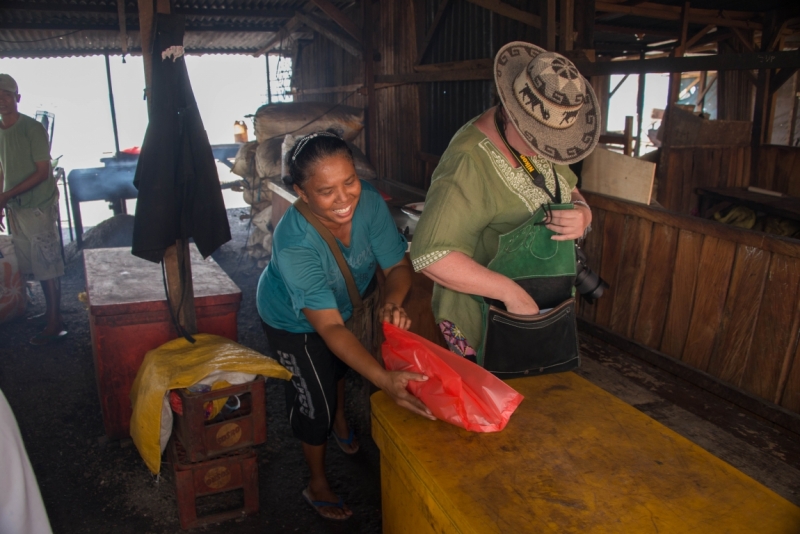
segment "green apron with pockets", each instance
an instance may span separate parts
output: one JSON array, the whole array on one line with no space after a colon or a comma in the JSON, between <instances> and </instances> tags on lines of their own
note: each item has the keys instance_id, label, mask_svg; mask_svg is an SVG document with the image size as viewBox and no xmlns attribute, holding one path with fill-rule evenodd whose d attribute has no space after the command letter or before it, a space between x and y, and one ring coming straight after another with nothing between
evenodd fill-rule
<instances>
[{"instance_id":1,"label":"green apron with pockets","mask_svg":"<svg viewBox=\"0 0 800 534\"><path fill-rule=\"evenodd\" d=\"M546 227L547 211L573 209L573 204L548 204L535 212L531 218L515 229L500 236L497 253L486 268L511 278L527 291L543 311L533 317L508 313L502 302L474 296L481 304L484 328L483 342L478 351L477 361L480 365L502 378L559 372L577 367L579 362L575 316L574 284L576 272L575 240L555 241L550 238L556 233Z\"/></svg>"}]
</instances>

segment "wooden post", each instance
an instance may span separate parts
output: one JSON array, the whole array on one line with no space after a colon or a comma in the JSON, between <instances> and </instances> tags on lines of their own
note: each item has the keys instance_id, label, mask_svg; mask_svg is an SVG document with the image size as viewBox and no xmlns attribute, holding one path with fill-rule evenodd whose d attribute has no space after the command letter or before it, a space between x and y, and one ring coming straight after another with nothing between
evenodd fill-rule
<instances>
[{"instance_id":1,"label":"wooden post","mask_svg":"<svg viewBox=\"0 0 800 534\"><path fill-rule=\"evenodd\" d=\"M637 120L638 122L636 139L635 156L638 157L641 155L642 141L642 135L644 116L643 117L644 107L644 101L646 85L646 74L640 73L638 77L637 108ZM640 53L640 59L645 59L645 53L642 49Z\"/></svg>"},{"instance_id":2,"label":"wooden post","mask_svg":"<svg viewBox=\"0 0 800 534\"><path fill-rule=\"evenodd\" d=\"M556 50L556 0L540 0L540 16L542 24L540 31L540 46L551 52Z\"/></svg>"},{"instance_id":3,"label":"wooden post","mask_svg":"<svg viewBox=\"0 0 800 534\"><path fill-rule=\"evenodd\" d=\"M673 51L673 57L683 57L688 36L688 27L690 3L686 2L682 8L681 17L682 24L680 44ZM670 75L668 98L668 107L679 100L680 88L682 76L682 72L675 72Z\"/></svg>"},{"instance_id":4,"label":"wooden post","mask_svg":"<svg viewBox=\"0 0 800 534\"><path fill-rule=\"evenodd\" d=\"M191 266L188 240L179 240L165 251L163 260L166 273L169 300L172 311L177 314L178 321L185 331L191 334L197 333L197 326L193 290ZM150 102L152 73L152 54L150 49L153 33L153 22L155 17L153 11L153 3L149 0L139 0L140 33L143 53L146 87L145 91L148 104L148 114L151 110ZM169 0L158 0L157 7L157 12L166 14L170 12Z\"/></svg>"},{"instance_id":5,"label":"wooden post","mask_svg":"<svg viewBox=\"0 0 800 534\"><path fill-rule=\"evenodd\" d=\"M377 101L375 87L374 64L374 54L372 38L372 0L363 0L362 4L363 22L364 71L365 83L367 94L366 125L366 150L368 158L374 167L378 168L377 133Z\"/></svg>"},{"instance_id":6,"label":"wooden post","mask_svg":"<svg viewBox=\"0 0 800 534\"><path fill-rule=\"evenodd\" d=\"M575 0L575 16L577 36L576 46L577 48L590 50L594 49L595 15L596 9L596 4L595 0Z\"/></svg>"},{"instance_id":7,"label":"wooden post","mask_svg":"<svg viewBox=\"0 0 800 534\"><path fill-rule=\"evenodd\" d=\"M574 37L574 0L560 0L560 8L561 6L560 20L559 50L562 54L573 49Z\"/></svg>"},{"instance_id":8,"label":"wooden post","mask_svg":"<svg viewBox=\"0 0 800 534\"><path fill-rule=\"evenodd\" d=\"M793 80L792 101L788 143L789 146L795 146L794 141L797 123L798 99L798 91L800 78L800 74L795 73Z\"/></svg>"},{"instance_id":9,"label":"wooden post","mask_svg":"<svg viewBox=\"0 0 800 534\"><path fill-rule=\"evenodd\" d=\"M759 147L768 140L771 123L771 116L773 96L770 91L770 83L773 71L766 69L759 69L757 79L751 145L752 149L751 168L751 176L756 176ZM771 11L766 14L763 26L761 40L761 52L770 52L773 41L777 43L778 39L774 39L775 33L779 31L780 25L776 11Z\"/></svg>"}]
</instances>

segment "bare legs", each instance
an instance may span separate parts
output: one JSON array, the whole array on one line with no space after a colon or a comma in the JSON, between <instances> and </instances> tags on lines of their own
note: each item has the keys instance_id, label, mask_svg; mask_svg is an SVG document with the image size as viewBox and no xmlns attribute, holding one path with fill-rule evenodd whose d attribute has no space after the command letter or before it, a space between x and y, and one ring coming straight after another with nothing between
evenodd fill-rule
<instances>
[{"instance_id":1,"label":"bare legs","mask_svg":"<svg viewBox=\"0 0 800 534\"><path fill-rule=\"evenodd\" d=\"M339 498L330 487L325 471L325 460L326 444L316 446L302 443L303 452L310 471L310 479L307 491L309 498L313 501L323 501L335 504L339 502ZM347 438L349 434L349 429L346 422L344 412L344 378L337 383L337 408L334 420L333 431L336 435ZM340 506L322 506L318 510L321 515L333 519L345 519L351 516L353 512L345 505ZM358 447L355 441L350 445L343 445L343 447Z\"/></svg>"},{"instance_id":2,"label":"bare legs","mask_svg":"<svg viewBox=\"0 0 800 534\"><path fill-rule=\"evenodd\" d=\"M45 318L47 322L45 329L41 333L45 335L56 335L63 329L63 322L60 307L61 293L60 278L55 278L40 282L45 296L46 306Z\"/></svg>"}]
</instances>

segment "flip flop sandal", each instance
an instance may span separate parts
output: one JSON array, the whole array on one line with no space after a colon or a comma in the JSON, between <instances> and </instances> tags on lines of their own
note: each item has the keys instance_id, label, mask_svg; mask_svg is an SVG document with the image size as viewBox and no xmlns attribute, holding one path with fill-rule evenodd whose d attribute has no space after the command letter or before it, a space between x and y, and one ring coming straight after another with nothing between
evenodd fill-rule
<instances>
[{"instance_id":1,"label":"flip flop sandal","mask_svg":"<svg viewBox=\"0 0 800 534\"><path fill-rule=\"evenodd\" d=\"M46 314L42 313L43 314L34 315L26 318L27 324L39 326L45 326L47 323L47 319Z\"/></svg>"},{"instance_id":2,"label":"flip flop sandal","mask_svg":"<svg viewBox=\"0 0 800 534\"><path fill-rule=\"evenodd\" d=\"M55 334L52 335L40 333L32 337L29 341L31 345L38 346L42 346L52 344L62 340L69 334L65 329Z\"/></svg>"},{"instance_id":3,"label":"flip flop sandal","mask_svg":"<svg viewBox=\"0 0 800 534\"><path fill-rule=\"evenodd\" d=\"M350 428L348 436L346 439L341 438L337 435L335 431L331 431L337 443L343 452L350 455L354 454L359 451L359 447L357 444L354 450L350 449L347 449L344 447L352 445L355 438L354 432L352 428Z\"/></svg>"},{"instance_id":4,"label":"flip flop sandal","mask_svg":"<svg viewBox=\"0 0 800 534\"><path fill-rule=\"evenodd\" d=\"M341 521L349 519L353 514L343 517L331 517L323 514L321 508L332 507L338 508L344 511L344 505L343 500L340 496L338 502L320 501L315 501L311 499L308 493L308 488L305 488L302 493L305 501L322 517L330 520Z\"/></svg>"}]
</instances>

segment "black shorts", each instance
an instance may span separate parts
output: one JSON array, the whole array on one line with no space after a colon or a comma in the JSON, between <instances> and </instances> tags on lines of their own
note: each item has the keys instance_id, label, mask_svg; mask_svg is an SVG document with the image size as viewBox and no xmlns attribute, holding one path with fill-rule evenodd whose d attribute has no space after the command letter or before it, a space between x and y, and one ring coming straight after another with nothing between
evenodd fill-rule
<instances>
[{"instance_id":1,"label":"black shorts","mask_svg":"<svg viewBox=\"0 0 800 534\"><path fill-rule=\"evenodd\" d=\"M323 445L331 432L337 407L337 383L345 374L349 367L329 350L321 336L315 332L299 334L273 328L262 321L262 326L267 337L270 349L274 357L293 374L291 381L285 383L287 413L294 436L310 445Z\"/></svg>"}]
</instances>

